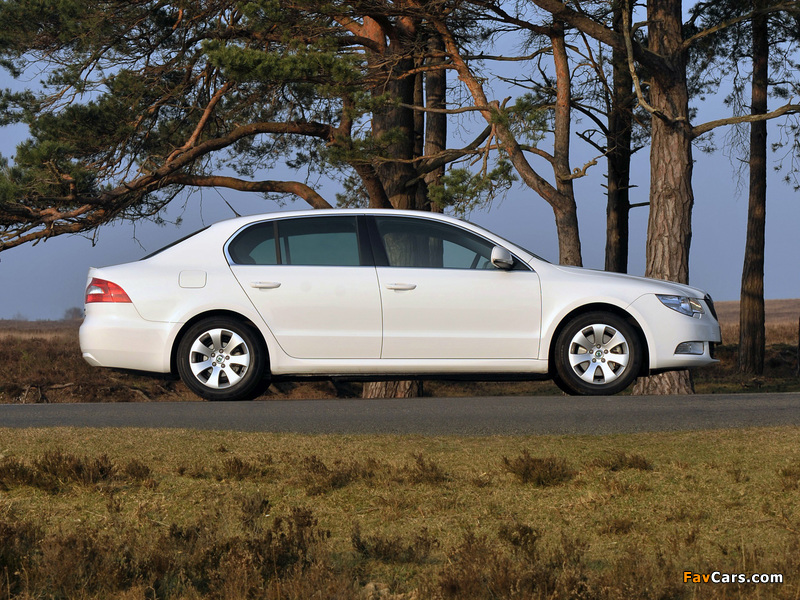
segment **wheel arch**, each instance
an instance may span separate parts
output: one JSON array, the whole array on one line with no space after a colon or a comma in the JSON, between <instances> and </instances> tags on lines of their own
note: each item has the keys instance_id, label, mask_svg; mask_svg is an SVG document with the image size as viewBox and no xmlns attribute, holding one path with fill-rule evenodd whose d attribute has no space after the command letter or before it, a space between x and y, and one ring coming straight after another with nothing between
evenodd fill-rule
<instances>
[{"instance_id":1,"label":"wheel arch","mask_svg":"<svg viewBox=\"0 0 800 600\"><path fill-rule=\"evenodd\" d=\"M235 311L219 309L202 312L194 316L183 324L176 335L173 341L170 353L170 371L172 375L177 376L177 356L178 348L183 337L188 329L198 322L207 318L216 317L224 317L236 319L248 327L252 329L261 345L267 359L266 372L269 373L270 363L269 348L263 334L252 320L241 314Z\"/></svg>"},{"instance_id":2,"label":"wheel arch","mask_svg":"<svg viewBox=\"0 0 800 600\"><path fill-rule=\"evenodd\" d=\"M574 309L562 317L549 340L548 355L548 371L552 377L555 373L555 367L554 354L557 340L562 330L574 317L591 312L608 312L616 315L626 320L633 328L638 336L642 350L640 377L649 374L649 347L647 338L637 319L627 311L613 304L599 302L582 305Z\"/></svg>"}]
</instances>

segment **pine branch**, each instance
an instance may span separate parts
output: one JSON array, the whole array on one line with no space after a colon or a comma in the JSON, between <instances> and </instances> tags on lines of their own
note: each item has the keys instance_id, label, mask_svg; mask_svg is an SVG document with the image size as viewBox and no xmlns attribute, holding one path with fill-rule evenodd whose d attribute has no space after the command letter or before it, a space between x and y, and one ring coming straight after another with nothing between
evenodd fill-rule
<instances>
[{"instance_id":1,"label":"pine branch","mask_svg":"<svg viewBox=\"0 0 800 600\"><path fill-rule=\"evenodd\" d=\"M691 133L692 139L696 138L718 127L723 126L744 123L752 123L762 121L769 120L789 114L795 114L800 113L800 104L787 104L775 110L764 114L756 115L746 115L719 119L702 124L692 128Z\"/></svg>"},{"instance_id":2,"label":"pine branch","mask_svg":"<svg viewBox=\"0 0 800 600\"><path fill-rule=\"evenodd\" d=\"M309 186L301 182L289 181L275 181L271 180L259 181L249 181L227 176L206 176L186 174L176 174L162 179L162 185L179 185L197 187L222 187L240 191L270 193L289 193L299 196L315 209L323 209L334 208L324 198Z\"/></svg>"}]
</instances>

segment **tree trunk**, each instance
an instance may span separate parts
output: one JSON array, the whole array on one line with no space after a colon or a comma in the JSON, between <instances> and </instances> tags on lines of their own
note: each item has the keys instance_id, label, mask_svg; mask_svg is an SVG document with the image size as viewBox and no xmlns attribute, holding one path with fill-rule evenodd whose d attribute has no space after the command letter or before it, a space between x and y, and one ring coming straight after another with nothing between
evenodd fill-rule
<instances>
[{"instance_id":1,"label":"tree trunk","mask_svg":"<svg viewBox=\"0 0 800 600\"><path fill-rule=\"evenodd\" d=\"M408 186L408 182L417 179L417 173L412 160L421 156L425 148L425 114L407 107L411 105L421 106L424 98L422 75L406 76L416 64L411 51L417 27L408 19L400 19L383 58L379 57L380 67L390 71L383 86L372 91L374 95L388 94L405 106L390 104L374 114L372 132L377 141L386 136L391 141L386 145L385 162L376 168L390 206L397 209L420 209L427 206L426 182L421 178L415 185ZM422 395L422 381L378 381L364 383L362 398L401 398L416 397Z\"/></svg>"},{"instance_id":2,"label":"tree trunk","mask_svg":"<svg viewBox=\"0 0 800 600\"><path fill-rule=\"evenodd\" d=\"M557 190L560 194L574 203L574 188L570 163L571 109L571 80L570 67L566 47L563 23L554 23L551 32L551 40L556 79L556 101L554 109L554 137L553 160Z\"/></svg>"},{"instance_id":3,"label":"tree trunk","mask_svg":"<svg viewBox=\"0 0 800 600\"><path fill-rule=\"evenodd\" d=\"M424 178L419 177L416 168L414 168L414 179L416 182L410 185L406 181L406 186L412 188L416 195L414 203L414 208L421 210L430 210L430 203L428 197L427 184ZM423 157L425 150L425 113L421 111L414 111L414 130L415 140L413 154L415 158ZM415 76L414 99L414 106L425 107L425 94L424 77L421 72ZM423 67L423 60L417 60L416 67Z\"/></svg>"},{"instance_id":4,"label":"tree trunk","mask_svg":"<svg viewBox=\"0 0 800 600\"><path fill-rule=\"evenodd\" d=\"M577 214L570 160L571 112L571 90L570 67L565 43L563 23L553 23L551 39L556 77L556 103L554 113L554 135L553 164L559 201L553 205L558 235L560 264L582 266L582 261Z\"/></svg>"},{"instance_id":5,"label":"tree trunk","mask_svg":"<svg viewBox=\"0 0 800 600\"><path fill-rule=\"evenodd\" d=\"M694 386L690 371L671 371L637 380L632 391L634 395L678 395L695 394Z\"/></svg>"},{"instance_id":6,"label":"tree trunk","mask_svg":"<svg viewBox=\"0 0 800 600\"><path fill-rule=\"evenodd\" d=\"M410 398L422 396L423 386L422 381L378 381L376 382L365 382L363 387L362 398Z\"/></svg>"},{"instance_id":7,"label":"tree trunk","mask_svg":"<svg viewBox=\"0 0 800 600\"><path fill-rule=\"evenodd\" d=\"M649 41L651 50L667 58L673 68L653 71L650 75L650 103L657 112L652 116L652 130L650 164L650 210L648 226L645 276L684 283L689 281L689 252L691 240L691 216L693 207L691 129L689 121L688 94L685 57L680 50L682 40L681 0L650 0L648 4ZM640 380L635 387L634 394L693 394L693 384L688 370L663 374Z\"/></svg>"},{"instance_id":8,"label":"tree trunk","mask_svg":"<svg viewBox=\"0 0 800 600\"><path fill-rule=\"evenodd\" d=\"M613 87L609 120L608 146L607 205L607 228L605 262L605 270L627 274L629 245L630 177L631 147L634 97L633 90L633 81L628 65L626 51L621 48L613 48L612 53ZM630 4L618 0L613 3L613 27L615 32L621 33L623 25L623 10L632 11Z\"/></svg>"},{"instance_id":9,"label":"tree trunk","mask_svg":"<svg viewBox=\"0 0 800 600\"><path fill-rule=\"evenodd\" d=\"M447 114L430 112L426 116L425 143L425 156L432 157L447 149ZM427 71L425 77L425 104L427 108L446 109L446 93L447 89L446 68ZM430 32L428 38L428 50L433 54L428 61L428 66L445 65L444 45L439 35L434 32ZM438 168L425 175L424 180L427 188L432 185L440 182L445 172L445 165ZM444 207L428 203L429 210L436 212L443 212Z\"/></svg>"},{"instance_id":10,"label":"tree trunk","mask_svg":"<svg viewBox=\"0 0 800 600\"><path fill-rule=\"evenodd\" d=\"M407 106L398 106L390 105L382 108L373 115L373 134L378 143L385 143L385 161L378 166L377 170L391 205L398 209L416 209L416 186L409 188L406 183L415 178L415 169L410 162L414 157L415 135L415 118L414 111L406 107L414 104L414 77L407 77L397 80L398 73L410 71L414 63L409 59L397 60L396 72L384 91Z\"/></svg>"},{"instance_id":11,"label":"tree trunk","mask_svg":"<svg viewBox=\"0 0 800 600\"><path fill-rule=\"evenodd\" d=\"M749 166L750 170L747 233L741 286L739 348L738 362L739 372L762 375L764 367L765 344L764 279L764 267L767 177L767 121L759 121L750 124L750 153ZM752 23L753 76L751 87L752 104L751 111L752 115L766 114L768 106L767 98L768 80L769 42L767 19L766 15L755 15ZM760 8L762 2L755 0L754 9Z\"/></svg>"},{"instance_id":12,"label":"tree trunk","mask_svg":"<svg viewBox=\"0 0 800 600\"><path fill-rule=\"evenodd\" d=\"M370 17L365 17L363 27L357 28L357 34L366 36L374 42L373 50L367 54L374 84L370 92L375 99L386 97L392 99L373 111L371 132L375 142L384 145L382 160L373 167L384 190L386 199L391 207L402 209L416 209L416 187L405 185L415 177L415 170L410 161L414 158L416 131L415 111L408 107L414 105L416 77L407 75L414 67L413 51L416 32L416 27L411 19L401 18L394 24L382 23ZM370 190L370 204L382 205L385 200L378 198L374 200Z\"/></svg>"}]
</instances>

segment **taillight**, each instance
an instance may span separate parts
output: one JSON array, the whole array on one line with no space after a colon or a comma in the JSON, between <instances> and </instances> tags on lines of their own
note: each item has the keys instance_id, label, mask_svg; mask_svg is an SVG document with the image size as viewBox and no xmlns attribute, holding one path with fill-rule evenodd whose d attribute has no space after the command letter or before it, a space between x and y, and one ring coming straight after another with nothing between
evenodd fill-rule
<instances>
[{"instance_id":1,"label":"taillight","mask_svg":"<svg viewBox=\"0 0 800 600\"><path fill-rule=\"evenodd\" d=\"M86 303L106 302L131 303L130 299L124 290L118 285L112 282L97 278L93 278L86 289Z\"/></svg>"}]
</instances>

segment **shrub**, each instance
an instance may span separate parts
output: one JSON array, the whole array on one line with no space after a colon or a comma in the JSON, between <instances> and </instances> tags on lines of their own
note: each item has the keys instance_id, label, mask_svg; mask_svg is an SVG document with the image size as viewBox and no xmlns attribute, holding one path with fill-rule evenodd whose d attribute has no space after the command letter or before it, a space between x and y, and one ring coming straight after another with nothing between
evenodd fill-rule
<instances>
[{"instance_id":1,"label":"shrub","mask_svg":"<svg viewBox=\"0 0 800 600\"><path fill-rule=\"evenodd\" d=\"M423 484L421 483L432 484L437 484L445 482L450 479L446 472L432 460L426 460L422 453L412 454L414 461L413 465L406 467L405 471L408 475L412 483Z\"/></svg>"},{"instance_id":2,"label":"shrub","mask_svg":"<svg viewBox=\"0 0 800 600\"><path fill-rule=\"evenodd\" d=\"M653 470L653 465L644 457L637 454L629 454L623 451L619 451L603 459L598 459L595 464L610 471L619 471L627 469L636 469L646 471Z\"/></svg>"},{"instance_id":3,"label":"shrub","mask_svg":"<svg viewBox=\"0 0 800 600\"><path fill-rule=\"evenodd\" d=\"M398 563L419 563L427 559L434 548L439 546L438 541L430 535L427 529L423 528L410 543L406 543L401 537L382 537L377 535L366 537L361 536L360 526L356 525L352 534L351 539L354 550L364 559L375 559L383 562Z\"/></svg>"},{"instance_id":4,"label":"shrub","mask_svg":"<svg viewBox=\"0 0 800 600\"><path fill-rule=\"evenodd\" d=\"M533 484L539 487L545 487L557 485L567 482L575 475L564 459L553 457L540 458L531 456L525 449L520 456L514 459L510 459L504 456L502 460L506 471L516 476L520 482Z\"/></svg>"}]
</instances>

